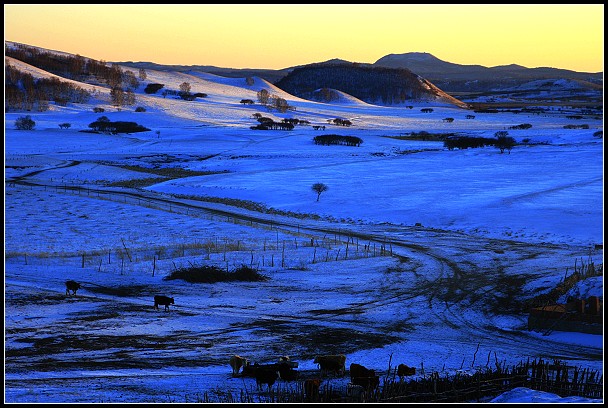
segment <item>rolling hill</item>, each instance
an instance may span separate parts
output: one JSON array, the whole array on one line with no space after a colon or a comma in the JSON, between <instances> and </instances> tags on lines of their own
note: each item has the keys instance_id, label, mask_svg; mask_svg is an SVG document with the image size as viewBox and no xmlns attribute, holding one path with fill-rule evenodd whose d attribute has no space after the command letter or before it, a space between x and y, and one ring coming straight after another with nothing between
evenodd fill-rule
<instances>
[{"instance_id":1,"label":"rolling hill","mask_svg":"<svg viewBox=\"0 0 608 408\"><path fill-rule=\"evenodd\" d=\"M384 105L407 105L413 101L455 105L466 109L466 104L447 94L427 80L406 69L396 68L371 67L353 63L325 63L305 66L295 69L276 83L278 87L294 95L307 99L313 99L317 90L327 88L339 90L369 104Z\"/></svg>"}]
</instances>

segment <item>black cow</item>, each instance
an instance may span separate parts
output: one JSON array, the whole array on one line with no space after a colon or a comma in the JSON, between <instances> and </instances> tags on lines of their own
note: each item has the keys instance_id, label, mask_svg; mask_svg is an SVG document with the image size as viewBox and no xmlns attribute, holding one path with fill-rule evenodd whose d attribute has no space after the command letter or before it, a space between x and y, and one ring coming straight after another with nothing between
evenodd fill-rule
<instances>
[{"instance_id":1,"label":"black cow","mask_svg":"<svg viewBox=\"0 0 608 408\"><path fill-rule=\"evenodd\" d=\"M379 376L376 375L374 369L368 369L360 364L352 363L349 370L352 384L362 386L365 390L371 389L376 389L379 385Z\"/></svg>"},{"instance_id":2,"label":"black cow","mask_svg":"<svg viewBox=\"0 0 608 408\"><path fill-rule=\"evenodd\" d=\"M281 380L288 381L295 381L298 377L298 371L294 369L294 365L289 362L281 361L281 362L273 364L279 374Z\"/></svg>"},{"instance_id":3,"label":"black cow","mask_svg":"<svg viewBox=\"0 0 608 408\"><path fill-rule=\"evenodd\" d=\"M314 358L314 363L318 364L322 374L331 372L335 374L342 375L345 373L345 368L346 356L342 354L338 355L321 355Z\"/></svg>"},{"instance_id":4,"label":"black cow","mask_svg":"<svg viewBox=\"0 0 608 408\"><path fill-rule=\"evenodd\" d=\"M243 365L241 377L252 377L257 379L260 375L264 378L266 378L265 374L258 374L258 371L264 372L265 371L271 371L277 373L279 379L286 381L294 381L298 378L299 372L293 368L297 367L297 363L282 361L281 362L261 365L258 363L251 364L247 362Z\"/></svg>"},{"instance_id":5,"label":"black cow","mask_svg":"<svg viewBox=\"0 0 608 408\"><path fill-rule=\"evenodd\" d=\"M163 305L165 306L165 310L168 311L169 310L169 306L170 304L174 304L174 298L161 295L156 295L154 298L154 306L157 310L159 305Z\"/></svg>"},{"instance_id":6,"label":"black cow","mask_svg":"<svg viewBox=\"0 0 608 408\"><path fill-rule=\"evenodd\" d=\"M260 367L259 363L255 362L257 363L252 364L248 361L246 361L242 368L241 376L244 377L250 377L255 378L255 373L258 367Z\"/></svg>"},{"instance_id":7,"label":"black cow","mask_svg":"<svg viewBox=\"0 0 608 408\"><path fill-rule=\"evenodd\" d=\"M406 376L412 376L416 374L416 368L414 367L410 367L404 364L399 364L397 368L397 374L400 378L401 381Z\"/></svg>"},{"instance_id":8,"label":"black cow","mask_svg":"<svg viewBox=\"0 0 608 408\"><path fill-rule=\"evenodd\" d=\"M255 370L255 377L258 388L261 389L263 384L267 384L269 390L274 384L279 377L279 373L273 363L273 365L267 366L258 366Z\"/></svg>"},{"instance_id":9,"label":"black cow","mask_svg":"<svg viewBox=\"0 0 608 408\"><path fill-rule=\"evenodd\" d=\"M81 285L75 281L71 280L69 280L65 282L66 290L66 295L69 295L70 290L74 296L75 295L76 295L77 290L81 287Z\"/></svg>"}]
</instances>

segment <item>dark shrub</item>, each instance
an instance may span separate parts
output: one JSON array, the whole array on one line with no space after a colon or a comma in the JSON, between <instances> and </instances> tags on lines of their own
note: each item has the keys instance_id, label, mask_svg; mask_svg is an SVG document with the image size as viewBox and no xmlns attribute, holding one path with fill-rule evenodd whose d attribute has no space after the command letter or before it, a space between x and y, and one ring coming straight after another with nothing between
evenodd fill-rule
<instances>
[{"instance_id":1,"label":"dark shrub","mask_svg":"<svg viewBox=\"0 0 608 408\"><path fill-rule=\"evenodd\" d=\"M136 112L146 112L146 109L143 107L140 106L136 108L135 111Z\"/></svg>"},{"instance_id":2,"label":"dark shrub","mask_svg":"<svg viewBox=\"0 0 608 408\"><path fill-rule=\"evenodd\" d=\"M145 93L150 94L155 94L156 92L164 87L164 84L152 83L150 84L148 84L144 90Z\"/></svg>"},{"instance_id":3,"label":"dark shrub","mask_svg":"<svg viewBox=\"0 0 608 408\"><path fill-rule=\"evenodd\" d=\"M523 130L528 129L532 127L532 125L527 123L522 124L513 126L510 126L509 129L519 130Z\"/></svg>"},{"instance_id":4,"label":"dark shrub","mask_svg":"<svg viewBox=\"0 0 608 408\"><path fill-rule=\"evenodd\" d=\"M93 111L96 113L101 113L105 111L105 109L104 108L96 107L92 109L94 110Z\"/></svg>"},{"instance_id":5,"label":"dark shrub","mask_svg":"<svg viewBox=\"0 0 608 408\"><path fill-rule=\"evenodd\" d=\"M33 130L35 126L35 122L31 119L31 116L27 115L25 116L19 117L15 122L15 128L18 130Z\"/></svg>"}]
</instances>

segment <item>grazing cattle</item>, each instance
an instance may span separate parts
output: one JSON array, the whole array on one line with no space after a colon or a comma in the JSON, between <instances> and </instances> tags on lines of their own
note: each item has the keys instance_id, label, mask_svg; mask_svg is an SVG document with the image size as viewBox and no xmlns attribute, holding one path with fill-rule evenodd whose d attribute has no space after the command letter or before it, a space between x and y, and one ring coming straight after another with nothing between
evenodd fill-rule
<instances>
[{"instance_id":1,"label":"grazing cattle","mask_svg":"<svg viewBox=\"0 0 608 408\"><path fill-rule=\"evenodd\" d=\"M73 295L76 295L77 290L80 289L81 285L78 283L72 280L68 280L65 282L66 290L66 295L69 295L71 290Z\"/></svg>"},{"instance_id":2,"label":"grazing cattle","mask_svg":"<svg viewBox=\"0 0 608 408\"><path fill-rule=\"evenodd\" d=\"M403 380L403 377L415 375L416 371L416 367L410 367L404 364L400 364L397 368L397 375L401 378L399 379Z\"/></svg>"},{"instance_id":3,"label":"grazing cattle","mask_svg":"<svg viewBox=\"0 0 608 408\"><path fill-rule=\"evenodd\" d=\"M154 308L157 309L159 305L163 305L165 306L165 310L168 311L169 310L169 306L170 304L174 304L174 298L161 295L157 295L155 296L154 297Z\"/></svg>"},{"instance_id":4,"label":"grazing cattle","mask_svg":"<svg viewBox=\"0 0 608 408\"><path fill-rule=\"evenodd\" d=\"M276 363L270 366L274 367L278 372L281 379L285 381L295 381L298 377L298 372L292 368L297 367L297 363L293 363L288 361L281 361L283 362Z\"/></svg>"},{"instance_id":5,"label":"grazing cattle","mask_svg":"<svg viewBox=\"0 0 608 408\"><path fill-rule=\"evenodd\" d=\"M238 375L239 371L240 371L241 367L244 367L248 365L248 360L238 355L232 355L230 358L229 363L232 369L232 375L234 376Z\"/></svg>"},{"instance_id":6,"label":"grazing cattle","mask_svg":"<svg viewBox=\"0 0 608 408\"><path fill-rule=\"evenodd\" d=\"M361 365L353 362L350 366L349 370L352 384L361 386L365 389L376 389L379 385L379 378L373 369L368 369Z\"/></svg>"},{"instance_id":7,"label":"grazing cattle","mask_svg":"<svg viewBox=\"0 0 608 408\"><path fill-rule=\"evenodd\" d=\"M297 363L291 362L283 362L261 365L257 363L251 364L246 359L242 366L242 377L252 377L258 379L261 375L264 379L268 376L262 372L270 371L277 374L277 378L275 380L279 378L285 381L295 381L298 377L298 371L292 368L297 367ZM258 374L258 370L263 373Z\"/></svg>"},{"instance_id":8,"label":"grazing cattle","mask_svg":"<svg viewBox=\"0 0 608 408\"><path fill-rule=\"evenodd\" d=\"M241 376L246 377L250 377L254 378L256 369L260 366L258 363L251 364L249 361L246 361L242 368L242 372Z\"/></svg>"},{"instance_id":9,"label":"grazing cattle","mask_svg":"<svg viewBox=\"0 0 608 408\"><path fill-rule=\"evenodd\" d=\"M270 366L258 366L255 370L255 375L256 383L259 389L261 389L263 384L267 384L269 390L279 377L279 373L273 365Z\"/></svg>"},{"instance_id":10,"label":"grazing cattle","mask_svg":"<svg viewBox=\"0 0 608 408\"><path fill-rule=\"evenodd\" d=\"M304 381L305 402L317 402L319 398L319 392L321 381L321 379L316 378L314 379L308 379Z\"/></svg>"},{"instance_id":11,"label":"grazing cattle","mask_svg":"<svg viewBox=\"0 0 608 408\"><path fill-rule=\"evenodd\" d=\"M337 374L344 375L346 368L345 369L346 356L342 354L338 355L324 355L318 356L314 359L314 363L318 364L322 374L331 372Z\"/></svg>"}]
</instances>

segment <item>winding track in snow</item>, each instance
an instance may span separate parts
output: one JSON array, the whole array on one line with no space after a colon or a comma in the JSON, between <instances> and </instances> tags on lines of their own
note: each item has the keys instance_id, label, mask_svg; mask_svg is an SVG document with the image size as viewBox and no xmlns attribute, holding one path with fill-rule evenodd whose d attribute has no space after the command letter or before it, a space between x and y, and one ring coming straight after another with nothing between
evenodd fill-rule
<instances>
[{"instance_id":1,"label":"winding track in snow","mask_svg":"<svg viewBox=\"0 0 608 408\"><path fill-rule=\"evenodd\" d=\"M280 228L282 232L337 234L390 246L394 256L403 258L414 257L433 265L437 275L430 278L418 273L415 288L396 290L389 294L383 293L370 301L351 305L348 310L338 310L314 316L294 316L286 314L276 314L256 317L261 320L277 320L302 324L336 323L342 315L349 315L382 306L405 303L419 296L426 296L435 326L457 326L464 335L474 339L490 341L503 353L514 350L519 353L527 351L532 355L545 353L559 359L601 359L602 351L594 348L553 342L528 335L522 332L506 332L492 324L493 313L483 312L488 318L484 321L471 321L458 310L474 306L482 309L482 302L499 301L491 297L491 293L502 292L504 281L476 278L490 274L495 277L495 267L489 268L469 262L457 263L445 252L458 251L473 254L481 248L496 247L511 253L519 253L522 259L551 251L568 251L575 254L583 249L563 248L558 245L539 244L479 237L448 231L410 227L398 227L387 225L376 225L374 233L358 231L356 226L341 226L337 228L327 224L301 220L276 219L229 209L219 209L197 201L185 200L153 192L133 190L115 190L72 186L63 188L67 192L86 192L89 197L101 196L120 202L150 206L165 210L169 204L172 212L182 210L187 214L199 212ZM14 183L36 187L58 187L26 181L31 176L41 172L37 171L13 180ZM243 328L235 327L208 334L223 335L240 332ZM436 338L438 342L458 342L460 339ZM241 310L236 313L254 318L255 313ZM235 311L213 310L218 314L224 313L235 315ZM344 325L357 326L346 318ZM67 167L78 163L66 163L62 166ZM203 313L208 311L191 310L196 313ZM362 325L358 330L366 330Z\"/></svg>"}]
</instances>

